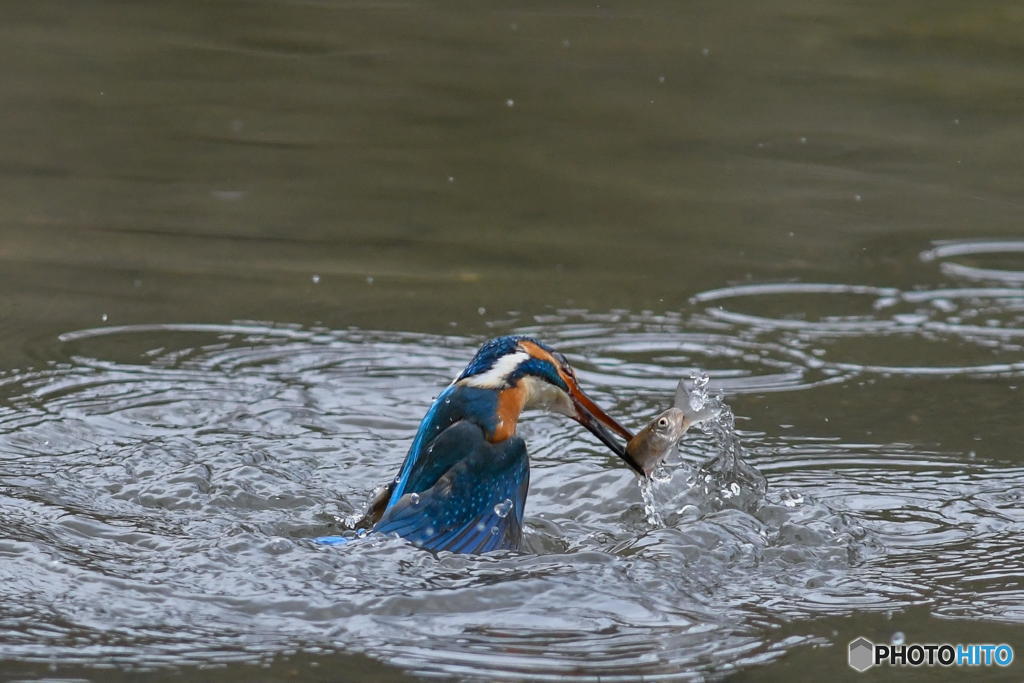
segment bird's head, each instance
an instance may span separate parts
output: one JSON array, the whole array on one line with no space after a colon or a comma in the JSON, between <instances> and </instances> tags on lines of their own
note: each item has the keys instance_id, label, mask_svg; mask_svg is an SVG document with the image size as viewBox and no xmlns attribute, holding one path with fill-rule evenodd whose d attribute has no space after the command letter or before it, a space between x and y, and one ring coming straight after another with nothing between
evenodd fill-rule
<instances>
[{"instance_id":1,"label":"bird's head","mask_svg":"<svg viewBox=\"0 0 1024 683\"><path fill-rule=\"evenodd\" d=\"M628 441L633 435L602 410L580 389L573 369L564 356L538 341L524 336L503 336L491 340L484 344L466 368L455 380L456 385L496 391L498 395L498 426L495 431L494 441L506 438L512 434L521 411L528 408L540 408L563 414L580 423L636 471L642 473L642 469L611 434L610 430Z\"/></svg>"}]
</instances>

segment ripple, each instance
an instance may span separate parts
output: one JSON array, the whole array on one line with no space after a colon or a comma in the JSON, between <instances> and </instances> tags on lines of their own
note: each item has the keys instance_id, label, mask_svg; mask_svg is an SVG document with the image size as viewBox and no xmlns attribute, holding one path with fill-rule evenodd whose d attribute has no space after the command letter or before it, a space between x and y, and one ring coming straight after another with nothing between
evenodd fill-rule
<instances>
[{"instance_id":1,"label":"ripple","mask_svg":"<svg viewBox=\"0 0 1024 683\"><path fill-rule=\"evenodd\" d=\"M706 308L705 315L740 327L744 332L759 335L754 343L759 345L766 334L789 336L790 343L781 345L792 350L813 371L841 378L862 374L1000 377L1024 372L1024 345L1018 341L1024 334L1024 289L1002 288L949 288L903 291L898 289L856 285L786 283L769 285L747 285L713 290L696 295L692 300L697 303L731 301L734 308L747 299L760 311L757 315L717 306ZM777 318L764 313L772 309L778 311ZM818 311L814 319L808 318L808 310ZM802 311L799 315L785 311ZM850 358L855 353L863 358Z\"/></svg>"},{"instance_id":2,"label":"ripple","mask_svg":"<svg viewBox=\"0 0 1024 683\"><path fill-rule=\"evenodd\" d=\"M617 325L600 324L586 320L578 320L578 313L549 317L544 327L525 328L524 332L557 341L557 348L574 359L583 359L576 363L582 377L602 387L614 388L616 398L637 399L655 394L661 397L672 394L679 379L699 370L709 373L712 390L736 394L807 389L844 380L846 373L827 366L811 354L790 345L761 340L747 340L735 335L688 330L685 321L676 316L665 316L654 319L640 315L629 319L631 330L623 333L621 320Z\"/></svg>"},{"instance_id":3,"label":"ripple","mask_svg":"<svg viewBox=\"0 0 1024 683\"><path fill-rule=\"evenodd\" d=\"M840 330L867 331L892 326L892 321L876 319L873 308L878 300L898 296L900 290L874 286L819 283L778 283L735 286L705 291L691 298L691 302L701 304L716 302L715 306L706 308L707 315L729 322L765 328L780 328L835 331ZM728 309L719 302L748 299L754 297L759 310L779 310L780 314L776 316L748 313ZM806 302L796 307L782 303L796 297ZM826 311L815 319L807 318L807 310ZM800 311L784 317L783 311ZM810 299L814 299L814 303L806 303Z\"/></svg>"},{"instance_id":4,"label":"ripple","mask_svg":"<svg viewBox=\"0 0 1024 683\"><path fill-rule=\"evenodd\" d=\"M92 664L102 660L129 668L250 661L296 651L362 653L419 674L471 678L705 678L779 657L811 636L777 637L781 625L864 610L887 611L926 602L944 616L1022 621L1013 577L1023 570L1014 542L1024 531L1019 492L1024 489L1024 470L961 462L962 456L904 445L868 444L744 434L751 460L770 480L764 504L748 509L693 505L674 485L715 453L707 438L688 439L672 480L661 491L666 523L652 528L634 477L578 428L555 416L531 417L521 423L533 463L524 552L473 556L425 553L397 540L373 538L341 548L322 548L307 539L335 532L374 487L394 474L425 407L475 350L479 339L359 330L330 330L246 322L227 325L158 325L82 330L62 335L44 368L8 371L0 380L0 600L4 653L16 660ZM719 386L735 393L805 389L845 380L850 374L785 338L763 341L675 314L629 316L564 311L528 330L571 356L587 389L614 414L642 425L692 367L710 368ZM948 300L975 302L991 293L974 291ZM932 305L924 295L906 305Z\"/></svg>"},{"instance_id":5,"label":"ripple","mask_svg":"<svg viewBox=\"0 0 1024 683\"><path fill-rule=\"evenodd\" d=\"M920 258L925 262L938 261L941 272L947 275L966 279L996 281L1008 283L1024 283L1024 240L959 240L937 242L935 247L920 254ZM991 261L1010 260L1013 267L1003 268L964 264L951 259L964 256L973 257L986 257ZM1020 255L1015 257L1007 255Z\"/></svg>"}]
</instances>

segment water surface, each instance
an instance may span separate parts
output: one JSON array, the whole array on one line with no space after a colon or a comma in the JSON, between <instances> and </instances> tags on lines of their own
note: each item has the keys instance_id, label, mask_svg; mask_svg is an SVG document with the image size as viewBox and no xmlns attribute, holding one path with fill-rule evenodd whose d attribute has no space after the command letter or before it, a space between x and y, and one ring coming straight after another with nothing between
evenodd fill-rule
<instances>
[{"instance_id":1,"label":"water surface","mask_svg":"<svg viewBox=\"0 0 1024 683\"><path fill-rule=\"evenodd\" d=\"M1021 11L1001 3L788 3L768 7L689 4L472 7L340 2L224 2L199 6L45 2L3 9L0 252L0 665L5 677L335 679L338 672L397 679L427 675L487 679L682 677L784 679L846 675L845 643L861 634L873 640L1008 642L1023 652L1024 561L1021 557L1024 426L1024 242L1021 168ZM426 406L489 335L530 333L569 355L590 395L634 428L667 406L679 377L704 368L732 407L748 461L767 477L767 494L743 509L692 498L687 482L717 451L710 435L691 433L655 494L664 524L650 524L636 480L581 429L549 415L523 420L533 468L523 552L474 557L428 554L387 538L329 550L306 539L343 530L374 487L395 474ZM1017 681L1021 668L989 674Z\"/></svg>"}]
</instances>

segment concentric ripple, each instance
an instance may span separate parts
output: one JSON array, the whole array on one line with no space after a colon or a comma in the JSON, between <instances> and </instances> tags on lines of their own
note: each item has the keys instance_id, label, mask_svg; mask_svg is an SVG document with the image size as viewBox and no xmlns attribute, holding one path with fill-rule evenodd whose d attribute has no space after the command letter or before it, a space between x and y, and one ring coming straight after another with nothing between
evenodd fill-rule
<instances>
[{"instance_id":1,"label":"concentric ripple","mask_svg":"<svg viewBox=\"0 0 1024 683\"><path fill-rule=\"evenodd\" d=\"M801 643L824 642L811 628L793 635L793 623L860 610L887 611L929 602L943 616L1021 621L1019 586L1008 579L1024 570L1016 541L1024 531L1020 494L1024 469L964 464L958 454L891 445L742 433L752 463L768 477L768 492L755 506L701 506L682 483L715 453L707 435L689 436L669 478L658 485L665 525L651 527L635 478L584 432L553 416L528 418L521 425L534 461L523 552L481 556L431 555L394 539L374 538L336 548L316 547L308 538L338 531L376 485L394 475L425 406L474 352L480 339L235 322L230 325L159 325L81 330L62 335L46 368L8 371L0 380L0 642L8 659L144 668L265 660L283 652L362 653L419 674L485 679L633 679L638 676L699 678L772 660ZM798 345L735 334L678 316L628 316L618 320L572 312L526 329L572 357L589 392L612 413L637 426L651 418L680 375L701 366L731 395L812 390L852 378ZM970 602L945 588L952 584L971 592Z\"/></svg>"},{"instance_id":2,"label":"concentric ripple","mask_svg":"<svg viewBox=\"0 0 1024 683\"><path fill-rule=\"evenodd\" d=\"M958 240L935 242L936 246L921 253L921 259L926 262L936 261L945 275L973 280L983 280L1013 284L1024 284L1024 240ZM966 259L973 263L962 263ZM996 267L1005 263L1004 267Z\"/></svg>"},{"instance_id":3,"label":"concentric ripple","mask_svg":"<svg viewBox=\"0 0 1024 683\"><path fill-rule=\"evenodd\" d=\"M755 343L773 343L814 361L805 365L827 375L845 377L861 374L951 376L1016 376L1024 373L1024 289L1004 287L949 288L904 290L862 285L785 283L737 286L707 291L692 297L694 303L704 306L702 313L711 320L729 323L737 335L753 337Z\"/></svg>"}]
</instances>

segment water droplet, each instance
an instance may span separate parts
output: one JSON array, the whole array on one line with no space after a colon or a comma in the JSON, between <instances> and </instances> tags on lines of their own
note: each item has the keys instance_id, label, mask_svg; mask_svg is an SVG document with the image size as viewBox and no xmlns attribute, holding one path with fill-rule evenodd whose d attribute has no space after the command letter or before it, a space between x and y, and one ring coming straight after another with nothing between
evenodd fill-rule
<instances>
[{"instance_id":1,"label":"water droplet","mask_svg":"<svg viewBox=\"0 0 1024 683\"><path fill-rule=\"evenodd\" d=\"M862 200L863 199L861 194L857 193L858 194L854 194L854 200L858 202L861 202Z\"/></svg>"},{"instance_id":2,"label":"water droplet","mask_svg":"<svg viewBox=\"0 0 1024 683\"><path fill-rule=\"evenodd\" d=\"M279 554L283 554L287 552L291 549L291 544L285 539L279 538L271 541L267 547L268 552L276 555Z\"/></svg>"},{"instance_id":3,"label":"water droplet","mask_svg":"<svg viewBox=\"0 0 1024 683\"><path fill-rule=\"evenodd\" d=\"M448 176L447 178L447 182L450 183L454 183L455 181L455 177L453 176Z\"/></svg>"},{"instance_id":4,"label":"water droplet","mask_svg":"<svg viewBox=\"0 0 1024 683\"><path fill-rule=\"evenodd\" d=\"M571 47L571 43L569 39L563 39L562 42L562 46L567 49Z\"/></svg>"},{"instance_id":5,"label":"water droplet","mask_svg":"<svg viewBox=\"0 0 1024 683\"><path fill-rule=\"evenodd\" d=\"M794 508L803 502L803 498L800 494L791 492L790 490L786 489L781 493L781 501L785 507Z\"/></svg>"},{"instance_id":6,"label":"water droplet","mask_svg":"<svg viewBox=\"0 0 1024 683\"><path fill-rule=\"evenodd\" d=\"M486 314L486 308L481 306L477 310L478 314L482 316Z\"/></svg>"},{"instance_id":7,"label":"water droplet","mask_svg":"<svg viewBox=\"0 0 1024 683\"><path fill-rule=\"evenodd\" d=\"M104 313L100 316L102 322L104 322L108 321L108 314Z\"/></svg>"},{"instance_id":8,"label":"water droplet","mask_svg":"<svg viewBox=\"0 0 1024 683\"><path fill-rule=\"evenodd\" d=\"M410 494L410 501L413 506L419 505L421 501L420 495L414 492Z\"/></svg>"},{"instance_id":9,"label":"water droplet","mask_svg":"<svg viewBox=\"0 0 1024 683\"><path fill-rule=\"evenodd\" d=\"M658 82L662 84L665 83L666 79L667 78L663 75L659 75L658 80Z\"/></svg>"},{"instance_id":10,"label":"water droplet","mask_svg":"<svg viewBox=\"0 0 1024 683\"><path fill-rule=\"evenodd\" d=\"M802 135L799 139L800 144L807 144L808 141L807 137L803 136Z\"/></svg>"},{"instance_id":11,"label":"water droplet","mask_svg":"<svg viewBox=\"0 0 1024 683\"><path fill-rule=\"evenodd\" d=\"M374 284L374 280L373 276L367 276L366 279L367 284L371 285Z\"/></svg>"},{"instance_id":12,"label":"water droplet","mask_svg":"<svg viewBox=\"0 0 1024 683\"><path fill-rule=\"evenodd\" d=\"M313 284L318 284L320 281L320 275L318 274L314 274L311 276L311 280Z\"/></svg>"},{"instance_id":13,"label":"water droplet","mask_svg":"<svg viewBox=\"0 0 1024 683\"><path fill-rule=\"evenodd\" d=\"M898 631L892 634L891 641L891 645L903 645L905 642L905 635L902 631Z\"/></svg>"},{"instance_id":14,"label":"water droplet","mask_svg":"<svg viewBox=\"0 0 1024 683\"><path fill-rule=\"evenodd\" d=\"M494 506L494 511L497 516L501 518L507 517L512 506L512 501L506 498L505 500L499 503Z\"/></svg>"},{"instance_id":15,"label":"water droplet","mask_svg":"<svg viewBox=\"0 0 1024 683\"><path fill-rule=\"evenodd\" d=\"M492 535L496 535L500 532L497 526L493 526L492 528L491 526L490 532Z\"/></svg>"},{"instance_id":16,"label":"water droplet","mask_svg":"<svg viewBox=\"0 0 1024 683\"><path fill-rule=\"evenodd\" d=\"M711 51L709 48L705 47L706 48L702 48L701 52L702 56L708 57L711 53Z\"/></svg>"},{"instance_id":17,"label":"water droplet","mask_svg":"<svg viewBox=\"0 0 1024 683\"><path fill-rule=\"evenodd\" d=\"M368 533L366 529L362 528L361 528L357 530L355 534L357 538L364 538L367 534Z\"/></svg>"},{"instance_id":18,"label":"water droplet","mask_svg":"<svg viewBox=\"0 0 1024 683\"><path fill-rule=\"evenodd\" d=\"M515 102L513 98L510 98L506 99L505 104L507 107L511 108L515 106Z\"/></svg>"}]
</instances>

